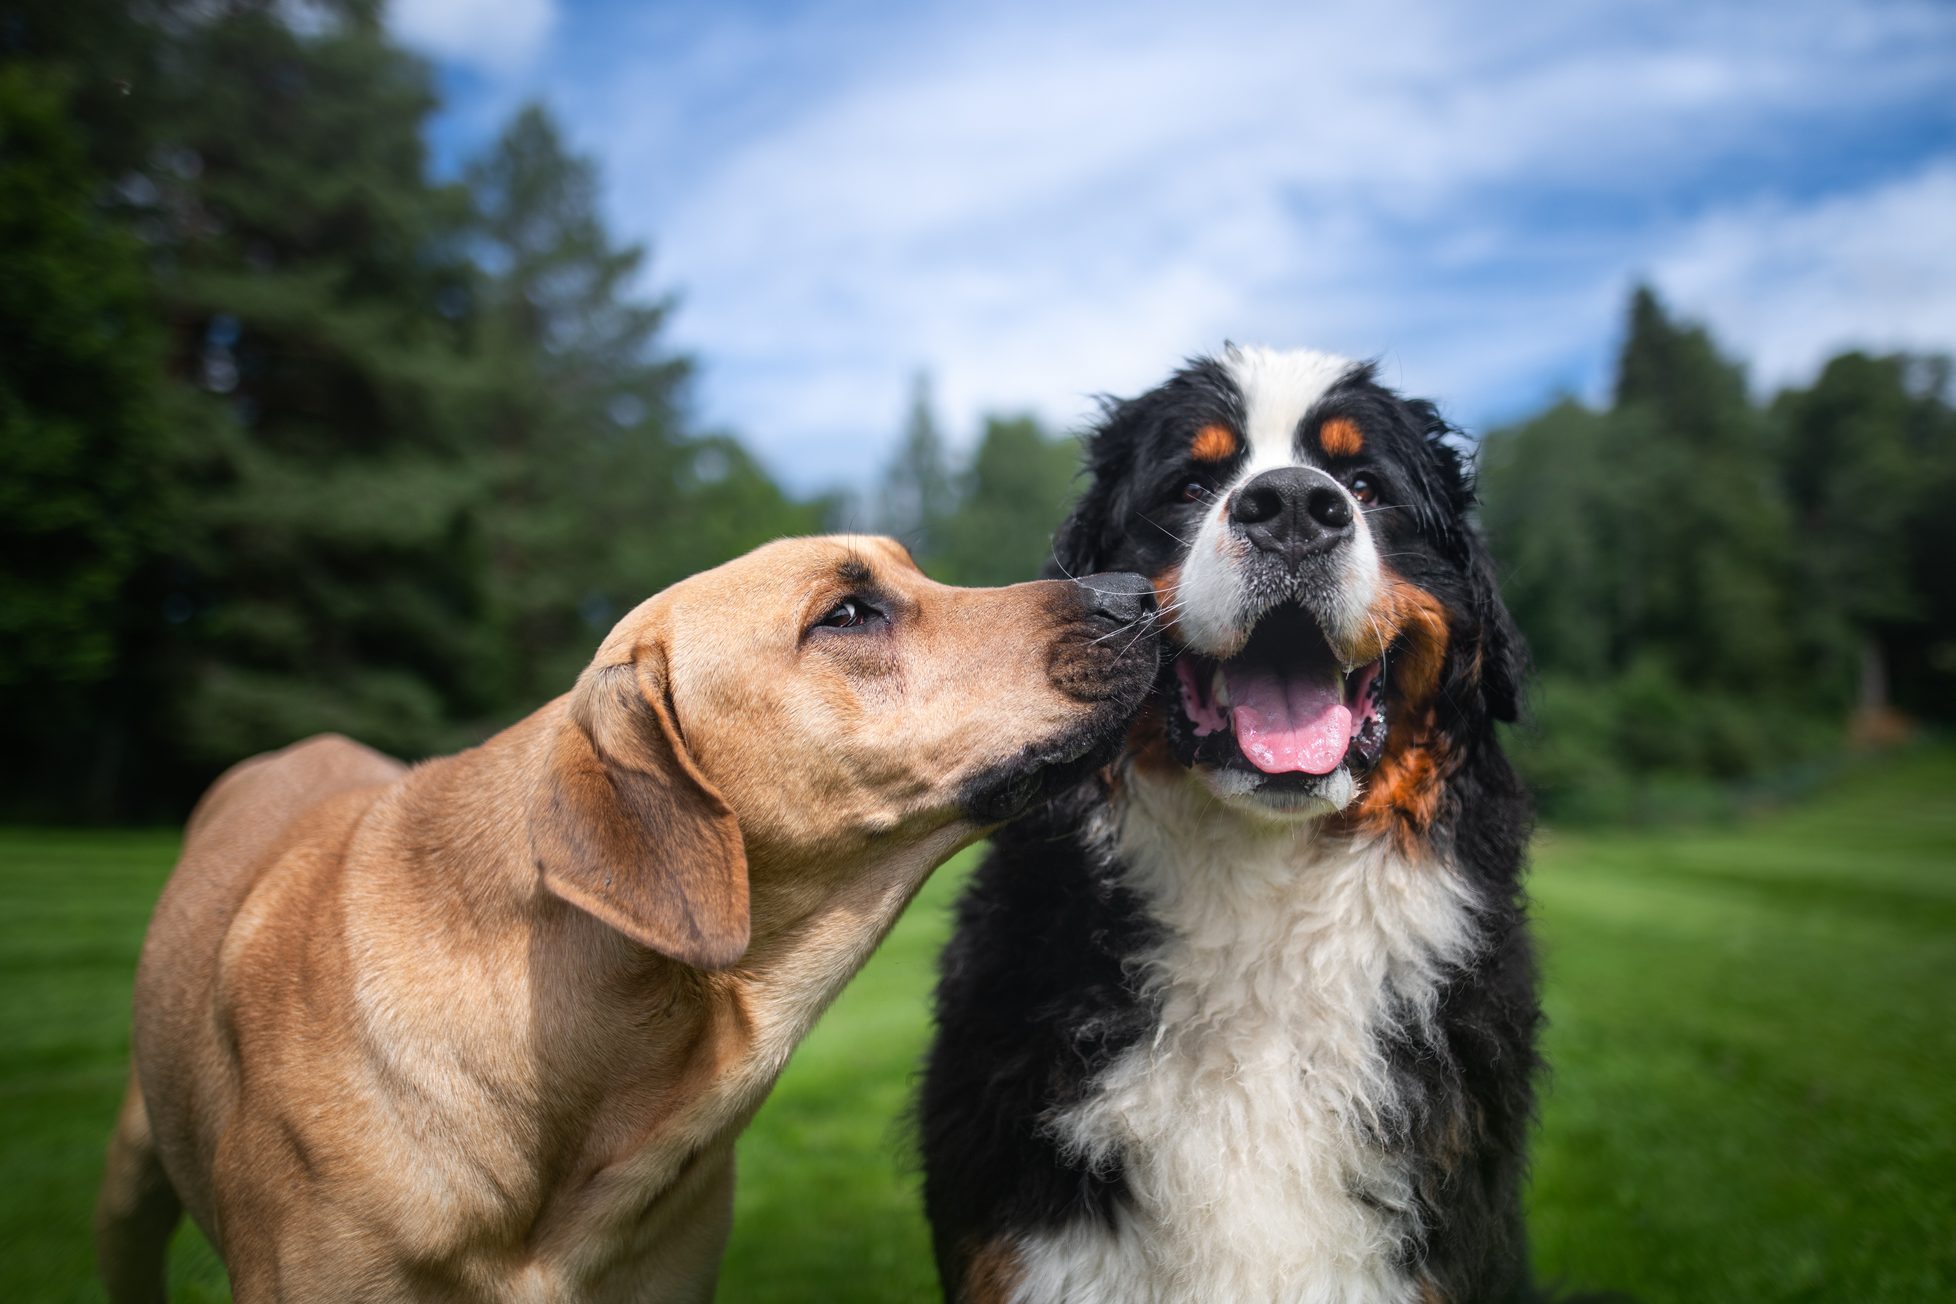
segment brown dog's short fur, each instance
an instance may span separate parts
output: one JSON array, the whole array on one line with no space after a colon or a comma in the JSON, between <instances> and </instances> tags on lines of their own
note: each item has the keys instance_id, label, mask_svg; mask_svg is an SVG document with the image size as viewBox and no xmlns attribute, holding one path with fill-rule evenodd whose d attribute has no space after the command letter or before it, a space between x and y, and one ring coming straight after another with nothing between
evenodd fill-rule
<instances>
[{"instance_id":1,"label":"brown dog's short fur","mask_svg":"<svg viewBox=\"0 0 1956 1304\"><path fill-rule=\"evenodd\" d=\"M1108 616L1069 583L960 591L931 583L886 539L785 540L672 587L619 622L573 690L474 750L409 768L348 740L325 736L241 764L217 781L191 818L181 860L157 907L137 978L132 1074L97 1212L97 1247L114 1300L161 1299L163 1248L184 1206L225 1258L238 1300L706 1300L729 1228L735 1139L816 1017L870 953L931 869L983 833L998 812L972 800L989 775L1070 758L1117 731L1154 674L1151 645L1118 661ZM855 594L889 615L873 628L823 628L823 615Z\"/></svg>"}]
</instances>

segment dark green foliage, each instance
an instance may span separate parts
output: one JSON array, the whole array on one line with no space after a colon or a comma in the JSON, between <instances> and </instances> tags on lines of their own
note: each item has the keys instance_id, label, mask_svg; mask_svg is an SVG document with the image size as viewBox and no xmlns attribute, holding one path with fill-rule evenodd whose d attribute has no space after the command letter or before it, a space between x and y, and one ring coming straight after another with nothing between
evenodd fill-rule
<instances>
[{"instance_id":1,"label":"dark green foliage","mask_svg":"<svg viewBox=\"0 0 1956 1304\"><path fill-rule=\"evenodd\" d=\"M0 416L6 477L0 488L0 633L9 645L0 673L10 803L35 814L177 812L222 764L327 728L409 756L466 743L566 687L614 618L662 585L776 535L813 529L819 513L790 502L732 439L691 432L682 394L689 364L656 346L667 304L634 298L640 251L613 246L596 215L596 178L537 110L525 111L462 185L436 183L427 170L421 130L435 103L428 68L389 43L373 3L309 5L304 24L272 0L124 5L78 0L0 24L0 273Z\"/></svg>"},{"instance_id":2,"label":"dark green foliage","mask_svg":"<svg viewBox=\"0 0 1956 1304\"><path fill-rule=\"evenodd\" d=\"M93 205L97 182L70 114L74 75L56 64L0 63L0 647L0 710L8 742L0 768L8 791L29 791L53 773L63 777L71 807L108 808L142 720L152 716L153 671L168 660L156 561L169 536L170 405L160 371L161 345L137 243Z\"/></svg>"},{"instance_id":3,"label":"dark green foliage","mask_svg":"<svg viewBox=\"0 0 1956 1304\"><path fill-rule=\"evenodd\" d=\"M953 471L930 403L928 376L915 377L905 428L866 513L876 528L904 540L921 566L941 582L991 587L1037 578L1050 559L1050 542L1076 491L1081 448L1075 440L1051 437L1032 415L988 416L967 465Z\"/></svg>"},{"instance_id":4,"label":"dark green foliage","mask_svg":"<svg viewBox=\"0 0 1956 1304\"><path fill-rule=\"evenodd\" d=\"M1862 707L1876 709L1889 705L1889 686L1901 659L1899 702L1907 709L1929 712L1956 700L1956 636L1948 577L1950 496L1956 488L1956 416L1948 402L1948 362L1853 352L1831 359L1810 388L1782 393L1772 408L1782 433L1785 488L1796 523L1796 556L1801 591L1814 597L1799 628L1807 661L1828 668L1837 679L1856 675ZM1939 674L1934 668L1938 649L1944 663Z\"/></svg>"},{"instance_id":5,"label":"dark green foliage","mask_svg":"<svg viewBox=\"0 0 1956 1304\"><path fill-rule=\"evenodd\" d=\"M955 488L931 402L929 376L920 372L913 380L911 399L901 440L883 479L875 517L878 529L900 539L920 558L933 556L940 546L940 535L953 508Z\"/></svg>"},{"instance_id":6,"label":"dark green foliage","mask_svg":"<svg viewBox=\"0 0 1956 1304\"><path fill-rule=\"evenodd\" d=\"M989 418L970 465L961 477L958 507L940 527L938 549L930 559L934 573L946 582L969 585L1002 585L1036 578L1050 559L1051 538L1074 493L1080 451L1074 440L1053 438L1030 416Z\"/></svg>"},{"instance_id":7,"label":"dark green foliage","mask_svg":"<svg viewBox=\"0 0 1956 1304\"><path fill-rule=\"evenodd\" d=\"M485 710L494 699L481 540L473 509L481 490L461 419L471 380L458 322L472 274L461 247L467 197L427 181L420 129L434 102L426 71L362 20L296 32L272 12L246 7L197 26L173 51L177 78L146 173L155 193L146 218L162 230L158 278L171 339L170 371L206 393L212 427L187 475L198 488L179 558L193 661L174 726L190 759L210 766L323 729L346 731L388 750L416 755L456 739L447 725Z\"/></svg>"},{"instance_id":8,"label":"dark green foliage","mask_svg":"<svg viewBox=\"0 0 1956 1304\"><path fill-rule=\"evenodd\" d=\"M1806 391L1790 391L1761 411L1703 329L1674 323L1647 289L1634 294L1612 408L1598 412L1566 400L1528 423L1489 434L1479 451L1483 523L1504 569L1504 591L1540 667L1532 724L1517 740L1518 759L1555 818L1663 815L1710 777L1737 795L1840 745L1850 706L1882 707L1890 646L1909 648L1905 706L1946 716L1956 695L1935 696L1937 648L1954 649L1935 554L1956 442L1943 367L1904 359L1842 355Z\"/></svg>"},{"instance_id":9,"label":"dark green foliage","mask_svg":"<svg viewBox=\"0 0 1956 1304\"><path fill-rule=\"evenodd\" d=\"M0 518L0 552L8 561L0 580L0 637L9 653L0 664L0 686L100 683L115 667L119 596L154 538L150 500L157 488L159 434L155 413L158 340L150 320L138 247L92 208L92 179L68 117L59 80L14 64L0 71L0 299Z\"/></svg>"},{"instance_id":10,"label":"dark green foliage","mask_svg":"<svg viewBox=\"0 0 1956 1304\"><path fill-rule=\"evenodd\" d=\"M1783 634L1793 596L1787 582L1791 539L1765 423L1747 397L1741 370L1721 357L1704 329L1671 323L1647 288L1634 294L1613 409L1616 427L1600 469L1617 481L1619 512L1608 524L1624 591L1624 614L1634 635L1620 654L1665 657L1673 674L1704 687L1742 694L1785 683L1792 664Z\"/></svg>"}]
</instances>

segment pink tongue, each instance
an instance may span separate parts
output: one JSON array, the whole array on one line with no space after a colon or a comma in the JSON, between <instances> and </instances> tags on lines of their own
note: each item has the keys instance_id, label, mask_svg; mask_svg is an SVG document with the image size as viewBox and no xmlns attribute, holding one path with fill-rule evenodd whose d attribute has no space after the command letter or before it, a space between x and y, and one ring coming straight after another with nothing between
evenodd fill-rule
<instances>
[{"instance_id":1,"label":"pink tongue","mask_svg":"<svg viewBox=\"0 0 1956 1304\"><path fill-rule=\"evenodd\" d=\"M1231 704L1231 724L1241 752L1262 771L1273 774L1300 772L1321 775L1338 768L1351 738L1352 716L1335 681L1288 680L1266 668L1234 670L1224 668Z\"/></svg>"}]
</instances>

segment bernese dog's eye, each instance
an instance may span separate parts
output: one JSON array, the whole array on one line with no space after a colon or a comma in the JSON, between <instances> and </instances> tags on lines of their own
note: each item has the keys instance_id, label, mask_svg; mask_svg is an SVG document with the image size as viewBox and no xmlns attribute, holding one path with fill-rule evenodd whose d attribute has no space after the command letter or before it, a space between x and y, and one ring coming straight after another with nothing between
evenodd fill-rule
<instances>
[{"instance_id":1,"label":"bernese dog's eye","mask_svg":"<svg viewBox=\"0 0 1956 1304\"><path fill-rule=\"evenodd\" d=\"M883 613L859 598L849 597L839 602L816 622L816 628L849 629L861 628L882 617Z\"/></svg>"},{"instance_id":2,"label":"bernese dog's eye","mask_svg":"<svg viewBox=\"0 0 1956 1304\"><path fill-rule=\"evenodd\" d=\"M1179 492L1180 500L1185 503L1193 503L1206 501L1214 495L1214 485L1205 477L1194 477L1183 483Z\"/></svg>"},{"instance_id":3,"label":"bernese dog's eye","mask_svg":"<svg viewBox=\"0 0 1956 1304\"><path fill-rule=\"evenodd\" d=\"M1352 477L1349 484L1350 491L1355 499L1363 506L1375 505L1379 497L1378 482L1372 477L1362 473Z\"/></svg>"}]
</instances>

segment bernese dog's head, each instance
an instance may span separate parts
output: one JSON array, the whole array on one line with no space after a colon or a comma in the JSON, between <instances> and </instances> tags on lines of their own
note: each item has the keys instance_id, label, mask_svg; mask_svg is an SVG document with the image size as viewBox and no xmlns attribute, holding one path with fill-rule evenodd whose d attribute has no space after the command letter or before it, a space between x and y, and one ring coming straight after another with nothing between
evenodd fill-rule
<instances>
[{"instance_id":1,"label":"bernese dog's head","mask_svg":"<svg viewBox=\"0 0 1956 1304\"><path fill-rule=\"evenodd\" d=\"M1055 563L1066 574L1133 570L1154 578L1169 652L1156 697L1129 739L1131 762L1160 771L1191 772L1228 806L1266 818L1335 816L1356 826L1424 833L1432 824L1448 777L1475 748L1492 745L1492 723L1515 718L1525 653L1496 589L1493 566L1471 520L1472 485L1452 430L1429 403L1400 397L1378 383L1373 366L1312 351L1230 347L1220 357L1194 359L1160 387L1135 399L1110 402L1088 445L1088 487L1055 539Z\"/></svg>"}]
</instances>

